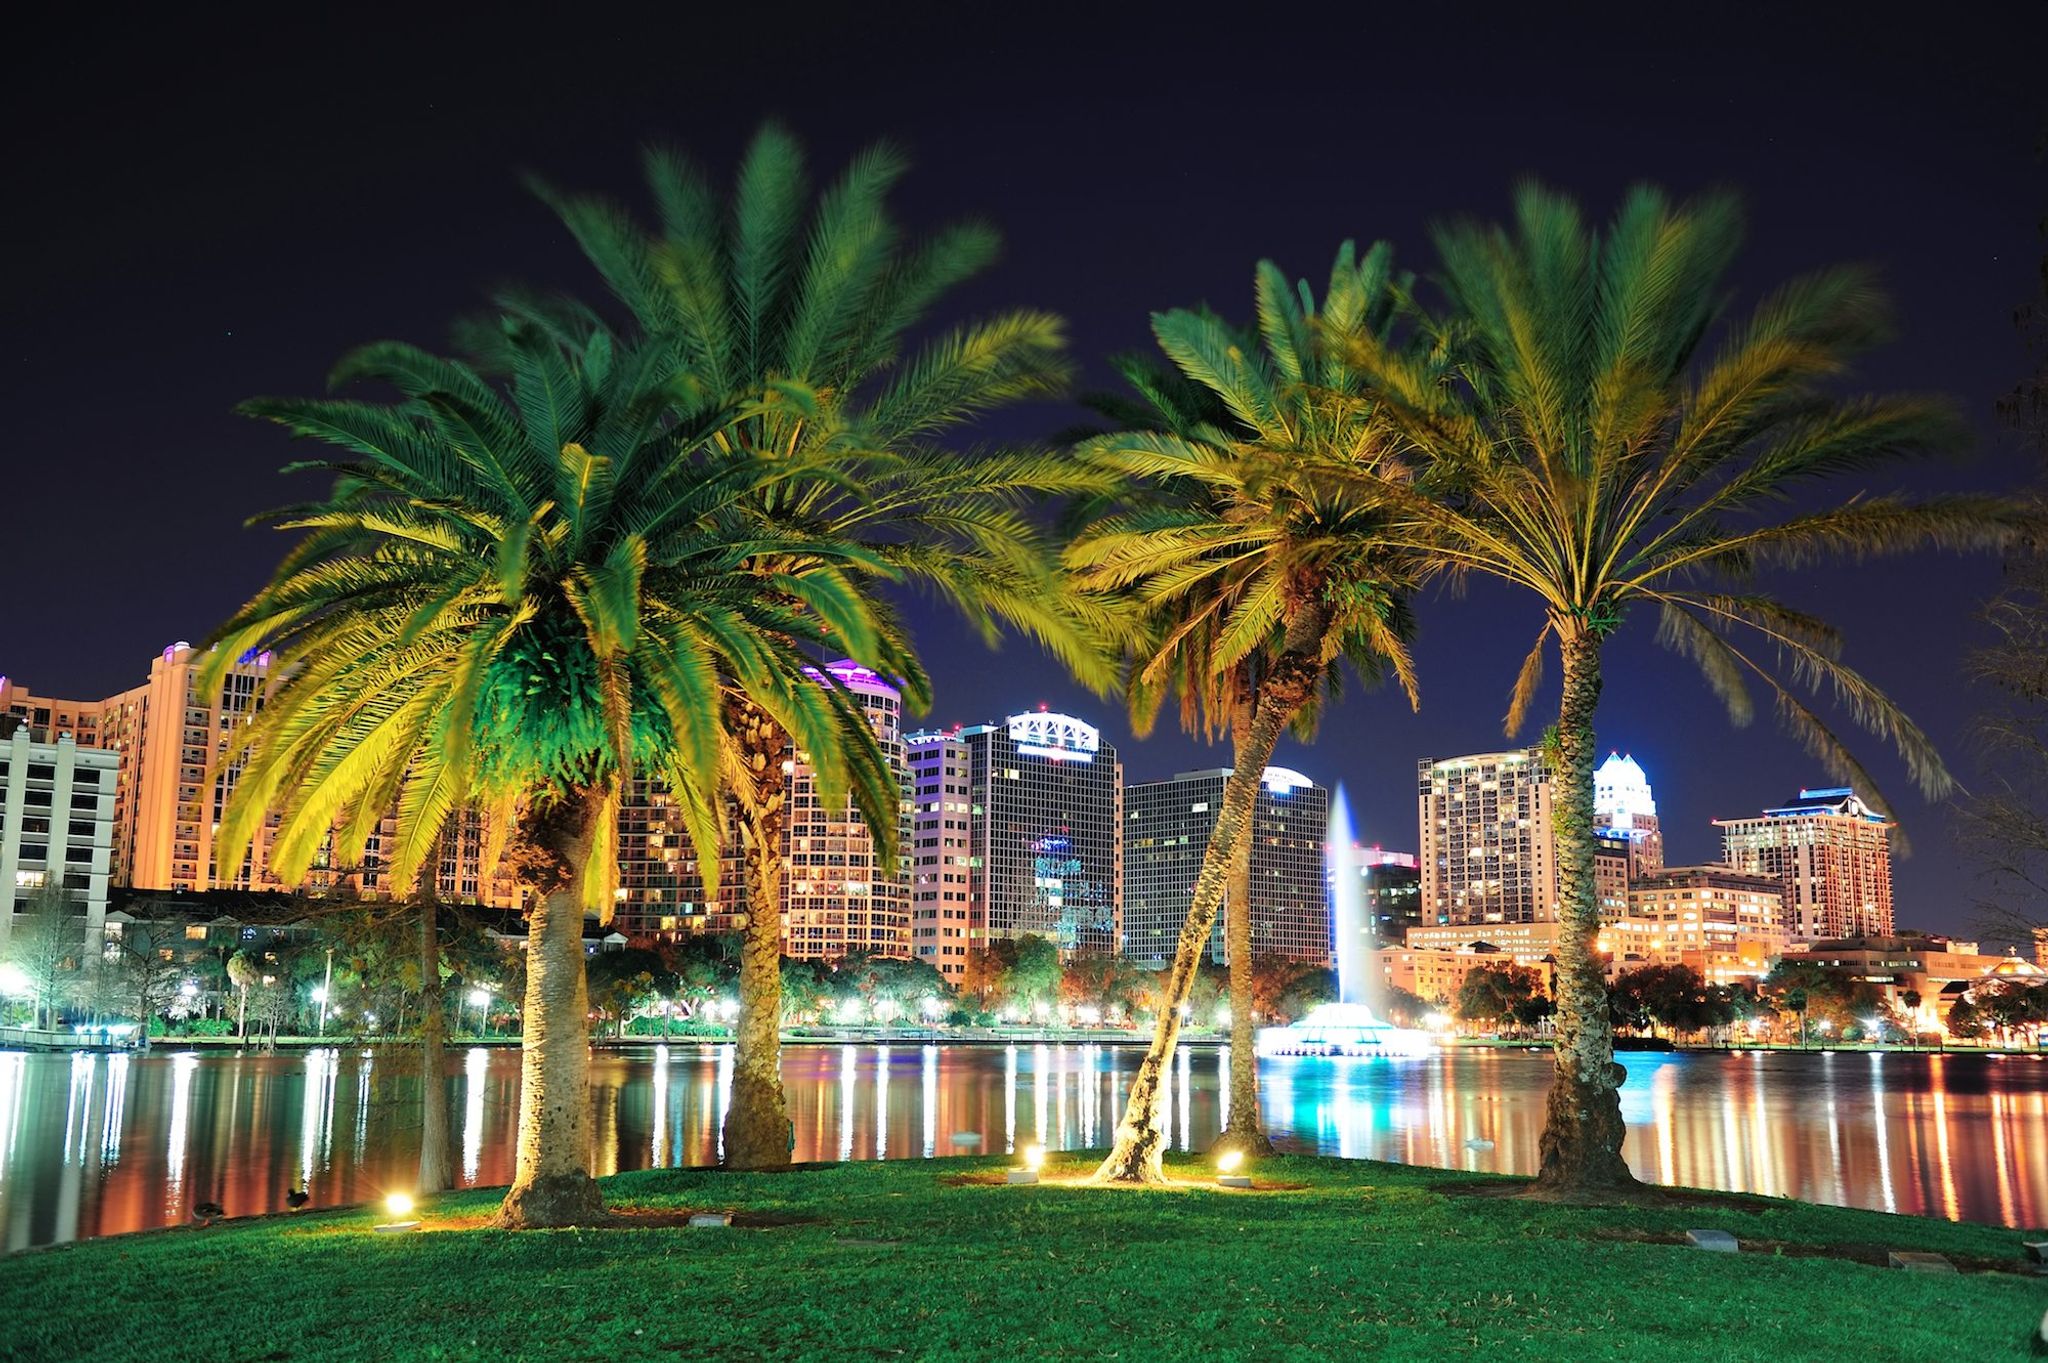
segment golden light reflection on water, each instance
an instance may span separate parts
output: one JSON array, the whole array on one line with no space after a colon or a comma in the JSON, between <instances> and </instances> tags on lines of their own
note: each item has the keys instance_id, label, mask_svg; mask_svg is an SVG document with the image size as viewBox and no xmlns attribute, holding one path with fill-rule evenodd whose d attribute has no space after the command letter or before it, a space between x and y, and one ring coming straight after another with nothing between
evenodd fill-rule
<instances>
[{"instance_id":1,"label":"golden light reflection on water","mask_svg":"<svg viewBox=\"0 0 2048 1363\"><path fill-rule=\"evenodd\" d=\"M296 1055L0 1056L0 1244L8 1248L187 1220L198 1202L220 1201L231 1216L280 1209L289 1187L308 1186L316 1206L364 1201L403 1181L418 1155L417 1076L409 1053L324 1050ZM2025 1226L2048 1220L2048 1064L2022 1057L1772 1053L1627 1054L1623 1103L1631 1165L1646 1179ZM1089 1044L966 1047L918 1043L790 1046L784 1064L798 1160L900 1158L1011 1152L1034 1141L1054 1150L1107 1144L1140 1053L1136 1047ZM1262 1107L1282 1147L1472 1171L1533 1172L1550 1058L1516 1051L1467 1051L1401 1061L1280 1060L1262 1066ZM715 1163L731 1085L730 1047L681 1043L594 1057L591 1167L597 1171ZM489 1185L509 1180L518 1073L516 1051L474 1048L452 1055L448 1082L463 1183ZM1226 1120L1226 1051L1184 1049L1173 1069L1163 1119L1175 1150L1202 1150Z\"/></svg>"}]
</instances>

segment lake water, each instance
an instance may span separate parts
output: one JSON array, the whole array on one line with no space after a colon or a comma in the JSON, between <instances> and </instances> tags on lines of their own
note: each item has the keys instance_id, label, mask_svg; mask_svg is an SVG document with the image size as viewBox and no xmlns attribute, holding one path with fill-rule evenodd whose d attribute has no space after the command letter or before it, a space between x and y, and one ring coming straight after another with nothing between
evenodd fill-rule
<instances>
[{"instance_id":1,"label":"lake water","mask_svg":"<svg viewBox=\"0 0 2048 1363\"><path fill-rule=\"evenodd\" d=\"M0 1247L7 1249L183 1222L198 1202L220 1202L231 1216L283 1209L287 1189L308 1186L315 1205L364 1202L408 1185L418 1150L417 1075L405 1051L203 1055L160 1050L149 1056L0 1054ZM1740 1052L1624 1055L1628 1158L1644 1179L2019 1226L2048 1222L2048 1061L1916 1054ZM784 1059L799 1160L901 1159L1008 1150L1037 1141L1053 1149L1107 1144L1142 1051L1132 1046L790 1045ZM1534 1172L1550 1058L1529 1052L1464 1050L1409 1060L1266 1060L1261 1073L1267 1127L1286 1149L1478 1171ZM684 1044L594 1058L594 1172L712 1163L731 1074L728 1047ZM448 1070L456 1175L464 1185L509 1183L518 1082L516 1050L454 1050ZM1223 1125L1222 1051L1182 1049L1170 1109L1172 1145L1200 1151Z\"/></svg>"}]
</instances>

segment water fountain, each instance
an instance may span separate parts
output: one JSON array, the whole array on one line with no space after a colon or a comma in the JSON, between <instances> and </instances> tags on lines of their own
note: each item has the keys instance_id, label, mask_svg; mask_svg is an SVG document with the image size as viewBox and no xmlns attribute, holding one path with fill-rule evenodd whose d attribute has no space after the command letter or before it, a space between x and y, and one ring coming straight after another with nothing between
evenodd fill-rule
<instances>
[{"instance_id":1,"label":"water fountain","mask_svg":"<svg viewBox=\"0 0 2048 1363\"><path fill-rule=\"evenodd\" d=\"M1259 1028L1256 1047L1260 1056L1338 1056L1357 1057L1418 1055L1435 1050L1435 1041L1428 1032L1395 1027L1379 1018L1366 1001L1369 977L1363 895L1354 832L1342 784L1332 793L1325 861L1329 878L1338 975L1338 1001L1319 1005L1294 1025Z\"/></svg>"}]
</instances>

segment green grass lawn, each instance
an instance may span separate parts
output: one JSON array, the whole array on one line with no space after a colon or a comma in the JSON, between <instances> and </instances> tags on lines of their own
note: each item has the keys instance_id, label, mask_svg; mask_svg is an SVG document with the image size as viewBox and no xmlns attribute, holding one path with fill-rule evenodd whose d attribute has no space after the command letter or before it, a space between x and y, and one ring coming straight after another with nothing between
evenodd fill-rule
<instances>
[{"instance_id":1,"label":"green grass lawn","mask_svg":"<svg viewBox=\"0 0 2048 1363\"><path fill-rule=\"evenodd\" d=\"M482 1216L496 1201L488 1191L450 1195L423 1208L428 1234L373 1235L367 1210L262 1218L64 1246L0 1260L0 1358L38 1360L288 1360L991 1359L1401 1359L1904 1361L2020 1359L2048 1301L2048 1279L1989 1272L1937 1277L1796 1252L1798 1247L1911 1248L2018 1265L2019 1232L1777 1201L1720 1199L1648 1208L1568 1208L1467 1192L1483 1182L1435 1170L1304 1157L1261 1160L1256 1177L1293 1188L1244 1194L1203 1187L1137 1191L977 1182L1005 1165L982 1158L813 1167L771 1177L688 1170L628 1174L606 1181L611 1203L652 1213L728 1209L757 1224L718 1231L655 1225L524 1234L432 1227ZM1728 1229L1746 1242L1737 1257L1657 1241L1692 1226ZM1084 1170L1078 1158L1047 1167L1048 1179Z\"/></svg>"}]
</instances>

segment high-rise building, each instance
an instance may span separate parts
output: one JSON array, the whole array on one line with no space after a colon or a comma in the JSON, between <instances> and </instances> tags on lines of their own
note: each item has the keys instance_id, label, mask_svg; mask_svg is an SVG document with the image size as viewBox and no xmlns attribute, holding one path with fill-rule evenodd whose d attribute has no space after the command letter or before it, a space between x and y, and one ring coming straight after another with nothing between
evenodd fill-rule
<instances>
[{"instance_id":1,"label":"high-rise building","mask_svg":"<svg viewBox=\"0 0 2048 1363\"><path fill-rule=\"evenodd\" d=\"M790 762L782 840L782 930L784 955L833 961L858 950L886 958L910 955L911 865L914 857L909 780L899 691L867 668L842 659L826 669L868 717L903 794L897 805L899 862L884 868L873 834L849 797L828 804L818 792L815 768L801 751ZM619 827L619 889L614 926L627 936L674 936L738 930L744 921L746 880L736 821L727 816L717 897L707 895L695 847L668 790L658 781L641 779L622 806Z\"/></svg>"},{"instance_id":2,"label":"high-rise building","mask_svg":"<svg viewBox=\"0 0 2048 1363\"><path fill-rule=\"evenodd\" d=\"M1378 942L1390 944L1404 944L1408 930L1424 924L1419 858L1412 854L1387 852L1377 846L1358 851L1359 869L1365 888L1364 906L1368 929Z\"/></svg>"},{"instance_id":3,"label":"high-rise building","mask_svg":"<svg viewBox=\"0 0 2048 1363\"><path fill-rule=\"evenodd\" d=\"M226 670L218 692L203 695L196 684L206 656L182 641L169 646L152 660L147 685L118 699L136 705L136 735L122 754L132 798L124 802L125 883L144 889L203 890L218 888L284 889L267 872L267 851L275 820L267 818L239 867L218 868L214 863L212 839L239 774L239 764L224 763L229 740L258 712L270 680L271 656L266 653L243 658Z\"/></svg>"},{"instance_id":4,"label":"high-rise building","mask_svg":"<svg viewBox=\"0 0 2048 1363\"><path fill-rule=\"evenodd\" d=\"M910 737L918 793L915 837L919 856L960 856L959 850L922 844L946 841L947 822L960 822L960 812L942 806L965 804L968 863L967 950L982 949L988 940L1035 934L1052 940L1064 951L1113 951L1121 938L1123 782L1117 754L1095 727L1071 716L1042 710L945 733L923 732ZM964 784L943 774L960 769L964 757L965 797L922 794L927 787ZM953 937L914 938L920 950L964 945ZM914 929L939 933L960 920L918 918ZM919 911L958 909L958 902L919 900ZM944 880L916 892L947 893ZM942 861L938 874L953 874Z\"/></svg>"},{"instance_id":5,"label":"high-rise building","mask_svg":"<svg viewBox=\"0 0 2048 1363\"><path fill-rule=\"evenodd\" d=\"M783 931L786 955L835 960L857 950L884 957L907 957L911 946L911 795L899 691L870 669L844 660L828 665L836 683L853 697L874 729L900 794L896 804L898 861L885 867L877 842L859 810L847 796L829 803L818 792L815 770L802 753L791 770L784 834Z\"/></svg>"},{"instance_id":6,"label":"high-rise building","mask_svg":"<svg viewBox=\"0 0 2048 1363\"><path fill-rule=\"evenodd\" d=\"M1192 903L1194 887L1205 858L1231 769L1218 768L1179 773L1170 779L1129 785L1124 793L1122 953L1139 961L1171 961ZM1329 792L1296 771L1269 766L1254 806L1251 865L1252 955L1327 963L1332 955L1323 848L1329 820ZM1208 945L1217 962L1228 960L1220 912Z\"/></svg>"},{"instance_id":7,"label":"high-rise building","mask_svg":"<svg viewBox=\"0 0 2048 1363\"><path fill-rule=\"evenodd\" d=\"M1631 877L1657 873L1664 866L1664 850L1654 797L1643 768L1629 755L1613 753L1594 771L1594 828L1628 847L1630 854L1628 873Z\"/></svg>"},{"instance_id":8,"label":"high-rise building","mask_svg":"<svg viewBox=\"0 0 2048 1363\"><path fill-rule=\"evenodd\" d=\"M18 729L26 730L31 743L56 743L62 735L70 735L78 748L99 748L99 718L104 703L65 700L33 695L22 685L0 674L0 738L5 738Z\"/></svg>"},{"instance_id":9,"label":"high-rise building","mask_svg":"<svg viewBox=\"0 0 2048 1363\"><path fill-rule=\"evenodd\" d=\"M180 641L153 658L147 683L98 702L54 702L0 679L0 721L22 724L34 742L36 733L76 733L78 747L96 749L115 758L118 774L112 785L110 877L115 886L194 892L218 888L278 890L295 887L318 895L341 890L374 897L390 890L382 866L382 847L398 833L395 811L371 834L359 864L342 866L323 847L301 886L285 888L268 871L268 850L277 819L266 819L241 865L224 876L213 863L212 838L239 771L224 761L233 732L253 718L272 679L270 654L254 654L229 668L218 692L202 696L195 685L206 656ZM480 813L465 810L453 818L433 873L442 897L500 905L517 903L516 887L482 868L486 829Z\"/></svg>"},{"instance_id":10,"label":"high-rise building","mask_svg":"<svg viewBox=\"0 0 2048 1363\"><path fill-rule=\"evenodd\" d=\"M743 860L737 824L728 809L721 835L719 889L715 899L707 894L696 848L668 786L656 778L637 776L622 800L617 830L619 874L613 925L630 937L676 937L737 932L744 927Z\"/></svg>"},{"instance_id":11,"label":"high-rise building","mask_svg":"<svg viewBox=\"0 0 2048 1363\"><path fill-rule=\"evenodd\" d=\"M35 896L51 886L59 886L86 921L88 934L98 934L104 925L110 884L118 759L115 754L84 747L67 733L48 743L31 741L29 727L22 725L0 741L0 944L9 938L15 913L28 909Z\"/></svg>"},{"instance_id":12,"label":"high-rise building","mask_svg":"<svg viewBox=\"0 0 2048 1363\"><path fill-rule=\"evenodd\" d=\"M2041 967L2048 968L2048 926L2033 929L2034 959L2036 964Z\"/></svg>"},{"instance_id":13,"label":"high-rise building","mask_svg":"<svg viewBox=\"0 0 2048 1363\"><path fill-rule=\"evenodd\" d=\"M1630 883L1634 877L1635 852L1629 841L1606 829L1596 829L1594 860L1595 890L1601 921L1608 922L1627 914Z\"/></svg>"},{"instance_id":14,"label":"high-rise building","mask_svg":"<svg viewBox=\"0 0 2048 1363\"><path fill-rule=\"evenodd\" d=\"M1714 821L1724 835L1725 861L1736 870L1773 877L1781 881L1785 925L1790 937L1801 942L1891 934L1894 922L1890 859L1891 821L1870 807L1849 788L1801 789L1797 800L1754 817Z\"/></svg>"},{"instance_id":15,"label":"high-rise building","mask_svg":"<svg viewBox=\"0 0 2048 1363\"><path fill-rule=\"evenodd\" d=\"M1543 922L1556 918L1558 891L1552 812L1551 773L1538 750L1532 749L1423 760L1419 764L1422 911L1426 922L1452 925Z\"/></svg>"},{"instance_id":16,"label":"high-rise building","mask_svg":"<svg viewBox=\"0 0 2048 1363\"><path fill-rule=\"evenodd\" d=\"M936 968L955 984L966 974L968 955L986 941L986 905L979 900L979 858L973 851L972 755L960 732L927 731L911 734L907 741L913 791L913 830L910 862L912 873L912 947L914 956Z\"/></svg>"}]
</instances>

